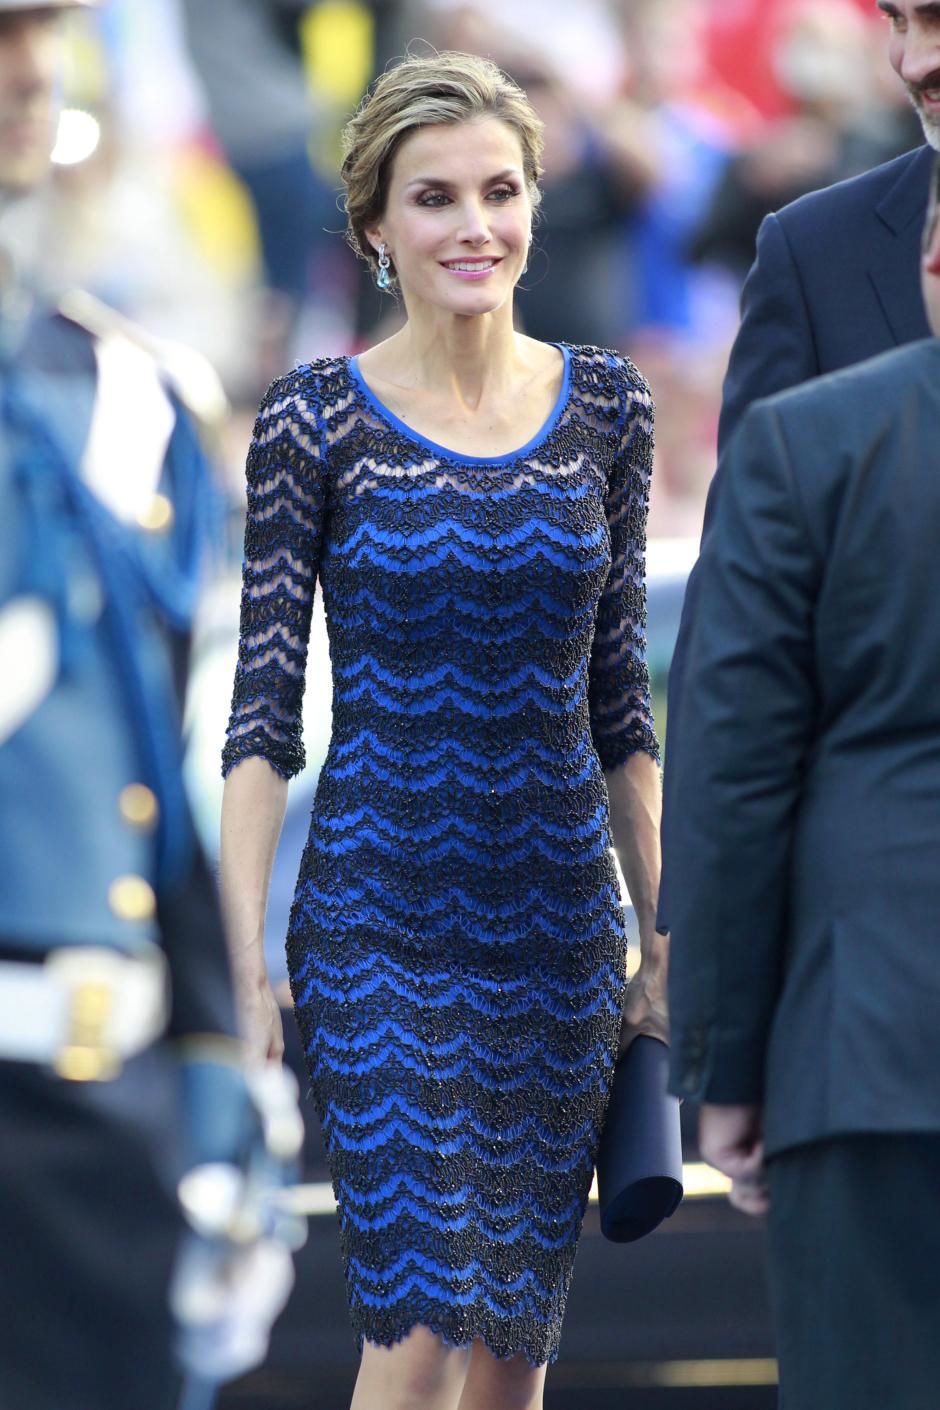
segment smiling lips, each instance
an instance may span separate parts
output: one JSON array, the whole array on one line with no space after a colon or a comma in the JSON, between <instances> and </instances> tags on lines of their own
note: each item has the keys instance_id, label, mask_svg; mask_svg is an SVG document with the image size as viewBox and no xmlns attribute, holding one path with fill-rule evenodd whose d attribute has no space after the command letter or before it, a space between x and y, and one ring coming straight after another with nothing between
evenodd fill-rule
<instances>
[{"instance_id":1,"label":"smiling lips","mask_svg":"<svg viewBox=\"0 0 940 1410\"><path fill-rule=\"evenodd\" d=\"M940 111L940 82L929 81L927 85L909 85L913 92L917 104L934 112ZM931 74L931 80L938 76Z\"/></svg>"},{"instance_id":2,"label":"smiling lips","mask_svg":"<svg viewBox=\"0 0 940 1410\"><path fill-rule=\"evenodd\" d=\"M460 278L467 280L477 280L487 277L501 261L501 259L491 257L482 259L470 260L466 259L442 262L442 267Z\"/></svg>"}]
</instances>

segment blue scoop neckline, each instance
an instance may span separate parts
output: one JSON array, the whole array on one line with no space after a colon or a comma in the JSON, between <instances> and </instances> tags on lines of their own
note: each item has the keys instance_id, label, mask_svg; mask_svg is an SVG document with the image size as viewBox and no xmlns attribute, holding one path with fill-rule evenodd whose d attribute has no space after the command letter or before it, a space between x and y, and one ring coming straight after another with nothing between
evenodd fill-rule
<instances>
[{"instance_id":1,"label":"blue scoop neckline","mask_svg":"<svg viewBox=\"0 0 940 1410\"><path fill-rule=\"evenodd\" d=\"M358 364L358 356L347 357L347 365L365 398L380 415L407 438L450 460L466 464L499 465L522 458L545 441L555 428L568 403L570 388L571 355L569 346L560 342L551 342L563 355L563 378L556 401L547 419L531 439L519 448L497 456L486 457L469 455L455 451L426 437L403 422L372 391L362 374Z\"/></svg>"}]
</instances>

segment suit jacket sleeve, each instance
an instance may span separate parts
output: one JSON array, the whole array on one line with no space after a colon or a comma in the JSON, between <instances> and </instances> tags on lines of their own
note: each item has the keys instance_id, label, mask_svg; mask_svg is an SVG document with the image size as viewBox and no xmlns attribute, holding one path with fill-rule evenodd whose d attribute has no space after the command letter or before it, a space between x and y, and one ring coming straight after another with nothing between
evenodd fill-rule
<instances>
[{"instance_id":1,"label":"suit jacket sleeve","mask_svg":"<svg viewBox=\"0 0 940 1410\"><path fill-rule=\"evenodd\" d=\"M819 376L820 372L817 350L803 285L784 226L774 213L764 219L757 238L757 256L743 289L741 325L731 353L725 382L718 436L719 465L710 486L704 514L703 545L711 527L724 470L725 451L751 403ZM670 722L670 746L676 735L677 701L682 694L688 638L698 599L698 563L688 582L668 683L668 718ZM660 890L657 928L665 934L670 928L672 880L668 862L668 831L671 821L667 795L662 822L664 864ZM667 749L665 770L669 771L669 753Z\"/></svg>"},{"instance_id":2,"label":"suit jacket sleeve","mask_svg":"<svg viewBox=\"0 0 940 1410\"><path fill-rule=\"evenodd\" d=\"M813 617L820 567L799 499L777 410L762 404L749 412L727 456L724 485L700 559L698 602L690 630L685 674L669 770L671 913L672 941L670 999L673 1027L672 1088L681 1095L724 1104L761 1100L765 1052L779 987L786 926L791 837L815 715Z\"/></svg>"}]
</instances>

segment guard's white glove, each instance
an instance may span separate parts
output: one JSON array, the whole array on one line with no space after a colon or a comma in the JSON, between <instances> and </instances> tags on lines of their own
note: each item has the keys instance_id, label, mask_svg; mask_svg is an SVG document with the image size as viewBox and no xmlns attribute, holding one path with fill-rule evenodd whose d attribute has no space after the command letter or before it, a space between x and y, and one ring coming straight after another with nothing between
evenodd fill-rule
<instances>
[{"instance_id":1,"label":"guard's white glove","mask_svg":"<svg viewBox=\"0 0 940 1410\"><path fill-rule=\"evenodd\" d=\"M209 1161L195 1166L180 1181L180 1201L190 1227L178 1257L169 1300L177 1325L176 1353L184 1371L205 1381L222 1382L235 1378L263 1362L268 1349L271 1327L287 1301L294 1279L292 1252L302 1246L306 1236L306 1221L286 1211L281 1197L284 1187L294 1179L304 1134L295 1077L280 1065L271 1063L244 1072L252 1139L244 1141L244 1130L230 1161Z\"/></svg>"},{"instance_id":2,"label":"guard's white glove","mask_svg":"<svg viewBox=\"0 0 940 1410\"><path fill-rule=\"evenodd\" d=\"M171 1308L177 1323L176 1353L183 1370L205 1381L226 1382L262 1364L267 1354L271 1328L285 1305L295 1278L291 1250L276 1238L262 1238L241 1248L189 1236L179 1257L171 1293Z\"/></svg>"}]
</instances>

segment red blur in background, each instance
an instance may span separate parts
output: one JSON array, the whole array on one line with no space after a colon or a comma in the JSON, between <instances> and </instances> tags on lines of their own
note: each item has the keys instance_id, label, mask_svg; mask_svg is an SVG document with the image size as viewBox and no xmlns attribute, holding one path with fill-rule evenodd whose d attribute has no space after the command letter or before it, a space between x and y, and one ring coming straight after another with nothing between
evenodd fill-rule
<instances>
[{"instance_id":1,"label":"red blur in background","mask_svg":"<svg viewBox=\"0 0 940 1410\"><path fill-rule=\"evenodd\" d=\"M793 111L793 103L781 89L775 76L772 57L776 39L787 12L793 8L793 0L712 0L708 25L710 62L715 73L745 97L767 118L784 116ZM873 0L850 0L875 25L881 22Z\"/></svg>"}]
</instances>

